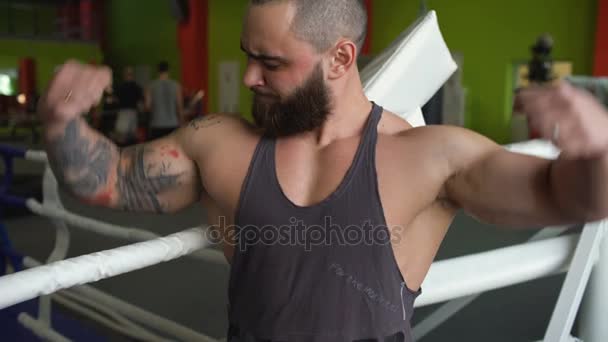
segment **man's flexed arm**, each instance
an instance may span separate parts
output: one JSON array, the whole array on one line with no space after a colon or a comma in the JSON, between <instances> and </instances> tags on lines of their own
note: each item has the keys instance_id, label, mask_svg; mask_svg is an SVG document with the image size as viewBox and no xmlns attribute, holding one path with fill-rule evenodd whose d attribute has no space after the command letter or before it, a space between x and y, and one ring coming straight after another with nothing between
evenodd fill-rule
<instances>
[{"instance_id":1,"label":"man's flexed arm","mask_svg":"<svg viewBox=\"0 0 608 342\"><path fill-rule=\"evenodd\" d=\"M183 152L180 141L175 134L146 144L120 149L104 136L89 127L80 114L86 112L98 102L104 89L110 84L111 75L108 69L87 66L74 62L69 62L57 72L39 106L39 113L44 123L44 135L46 148L51 166L59 182L67 190L79 198L93 204L134 211L170 212L178 210L197 200L200 193L200 181L195 163Z\"/></svg>"},{"instance_id":2,"label":"man's flexed arm","mask_svg":"<svg viewBox=\"0 0 608 342\"><path fill-rule=\"evenodd\" d=\"M605 133L608 129L608 111L586 92L562 83L557 85L527 89L518 94L517 109L529 115L532 125L562 150L560 157L552 161L509 152L480 136L470 132L451 132L452 150L450 155L453 174L446 184L447 197L483 220L498 224L531 226L575 223L594 221L608 217L608 139Z\"/></svg>"},{"instance_id":3,"label":"man's flexed arm","mask_svg":"<svg viewBox=\"0 0 608 342\"><path fill-rule=\"evenodd\" d=\"M588 222L608 217L608 134L608 110L586 90L576 88L565 82L554 85L546 87L531 87L519 93L516 99L517 110L527 114L532 125L547 139L552 141L562 152L559 158L552 165L550 179L552 190L561 208L566 208L579 217L584 217Z\"/></svg>"},{"instance_id":4,"label":"man's flexed arm","mask_svg":"<svg viewBox=\"0 0 608 342\"><path fill-rule=\"evenodd\" d=\"M50 165L59 183L72 194L82 199L97 202L103 202L101 197L105 197L106 202L110 202L108 183L118 162L120 151L111 141L89 128L86 122L79 116L64 123L52 122L45 123L45 145ZM59 126L64 129L54 129Z\"/></svg>"}]
</instances>

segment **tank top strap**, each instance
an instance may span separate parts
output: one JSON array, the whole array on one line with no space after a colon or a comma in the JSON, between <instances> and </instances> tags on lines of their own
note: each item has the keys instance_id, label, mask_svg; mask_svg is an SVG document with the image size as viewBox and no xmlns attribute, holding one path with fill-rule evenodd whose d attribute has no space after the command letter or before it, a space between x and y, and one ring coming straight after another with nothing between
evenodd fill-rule
<instances>
[{"instance_id":1,"label":"tank top strap","mask_svg":"<svg viewBox=\"0 0 608 342\"><path fill-rule=\"evenodd\" d=\"M372 102L372 108L366 129L366 131L364 134L362 143L365 151L368 156L370 151L373 151L373 155L375 155L375 148L377 140L378 134L378 130L377 130L379 122L381 119L383 111L382 107Z\"/></svg>"},{"instance_id":2,"label":"tank top strap","mask_svg":"<svg viewBox=\"0 0 608 342\"><path fill-rule=\"evenodd\" d=\"M258 183L263 182L262 186L268 186L270 176L272 170L270 165L274 163L272 153L274 140L266 137L261 137L255 149L246 175L242 185L239 200L235 214L235 223L239 224L243 215L243 209L249 207L247 201L252 199L254 197L249 195L253 189L253 192L259 186Z\"/></svg>"}]
</instances>

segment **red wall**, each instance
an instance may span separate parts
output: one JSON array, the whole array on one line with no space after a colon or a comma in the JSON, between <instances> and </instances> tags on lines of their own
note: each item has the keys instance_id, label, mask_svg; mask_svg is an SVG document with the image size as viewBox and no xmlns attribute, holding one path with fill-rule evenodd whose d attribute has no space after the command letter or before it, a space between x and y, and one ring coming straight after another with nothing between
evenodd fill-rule
<instances>
[{"instance_id":1,"label":"red wall","mask_svg":"<svg viewBox=\"0 0 608 342\"><path fill-rule=\"evenodd\" d=\"M36 83L36 61L32 58L23 58L19 60L18 79L19 90L19 94L24 94L29 96L35 93L37 88Z\"/></svg>"},{"instance_id":2,"label":"red wall","mask_svg":"<svg viewBox=\"0 0 608 342\"><path fill-rule=\"evenodd\" d=\"M367 9L368 17L368 23L367 28L368 30L366 39L362 48L361 54L364 55L368 55L370 52L371 47L372 27L373 29L372 22L372 0L365 0L365 4Z\"/></svg>"},{"instance_id":3,"label":"red wall","mask_svg":"<svg viewBox=\"0 0 608 342\"><path fill-rule=\"evenodd\" d=\"M208 92L208 0L189 0L189 17L178 25L178 42L181 54L182 78L182 86L184 90L184 95L189 96L195 93L199 90L204 90L206 96ZM207 112L208 101L204 98L203 103L203 112Z\"/></svg>"},{"instance_id":4,"label":"red wall","mask_svg":"<svg viewBox=\"0 0 608 342\"><path fill-rule=\"evenodd\" d=\"M598 11L597 24L596 43L596 47L594 69L594 76L608 76L608 0L598 0Z\"/></svg>"}]
</instances>

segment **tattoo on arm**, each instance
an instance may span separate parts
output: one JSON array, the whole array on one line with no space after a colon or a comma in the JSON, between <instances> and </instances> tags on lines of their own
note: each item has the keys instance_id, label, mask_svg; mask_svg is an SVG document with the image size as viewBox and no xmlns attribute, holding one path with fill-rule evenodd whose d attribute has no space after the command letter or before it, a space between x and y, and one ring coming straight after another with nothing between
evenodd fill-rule
<instances>
[{"instance_id":1,"label":"tattoo on arm","mask_svg":"<svg viewBox=\"0 0 608 342\"><path fill-rule=\"evenodd\" d=\"M193 128L193 129L198 131L199 129L214 126L221 123L222 121L221 117L218 115L207 115L209 116L199 117L193 120L189 123L189 127Z\"/></svg>"},{"instance_id":2,"label":"tattoo on arm","mask_svg":"<svg viewBox=\"0 0 608 342\"><path fill-rule=\"evenodd\" d=\"M166 212L169 204L160 202L159 195L168 190L180 185L179 178L185 172L175 172L170 161L152 161L146 157L155 152L152 148L144 145L138 145L118 150L116 146L103 136L87 135L82 132L83 125L80 118L70 121L67 125L65 131L62 135L49 141L49 160L60 184L64 186L74 194L79 197L102 203L109 203L108 182L116 169L116 187L118 198L118 207L124 210Z\"/></svg>"},{"instance_id":3,"label":"tattoo on arm","mask_svg":"<svg viewBox=\"0 0 608 342\"><path fill-rule=\"evenodd\" d=\"M82 135L80 119L74 119L69 122L63 135L48 142L50 145L50 162L57 174L58 181L69 189L78 196L87 197L94 195L103 187L107 184L110 169L113 156L117 155L117 148L104 138L93 138Z\"/></svg>"},{"instance_id":4,"label":"tattoo on arm","mask_svg":"<svg viewBox=\"0 0 608 342\"><path fill-rule=\"evenodd\" d=\"M152 148L141 145L126 148L121 151L121 162L119 162L117 170L117 188L120 198L120 207L125 210L146 211L154 211L158 213L166 212L168 203L161 203L158 196L162 192L179 185L178 179L183 173L171 173L171 162L163 161L159 164L152 162L146 161L146 155L153 152Z\"/></svg>"}]
</instances>

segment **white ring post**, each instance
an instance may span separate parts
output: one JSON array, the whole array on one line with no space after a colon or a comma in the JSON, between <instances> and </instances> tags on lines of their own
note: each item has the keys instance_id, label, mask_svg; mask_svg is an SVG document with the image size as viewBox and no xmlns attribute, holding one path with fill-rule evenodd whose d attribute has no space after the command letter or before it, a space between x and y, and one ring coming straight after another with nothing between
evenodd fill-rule
<instances>
[{"instance_id":1,"label":"white ring post","mask_svg":"<svg viewBox=\"0 0 608 342\"><path fill-rule=\"evenodd\" d=\"M571 341L571 330L590 276L595 259L599 249L605 222L597 222L595 223L588 223L584 227L571 264L570 269L566 277L544 338L544 342L564 342Z\"/></svg>"},{"instance_id":2,"label":"white ring post","mask_svg":"<svg viewBox=\"0 0 608 342\"><path fill-rule=\"evenodd\" d=\"M580 315L580 336L583 341L588 342L605 342L608 338L608 296L605 291L608 290L608 226L604 221L603 228L603 238L599 250L599 257L592 271L591 277L586 291Z\"/></svg>"},{"instance_id":3,"label":"white ring post","mask_svg":"<svg viewBox=\"0 0 608 342\"><path fill-rule=\"evenodd\" d=\"M55 219L51 220L56 229L54 249L52 251L46 263L50 263L65 259L68 252L70 241L70 234L67 226L64 221ZM59 197L57 181L49 165L47 163L43 177L43 202L48 205L63 209L63 206ZM51 298L48 296L40 296L39 303L38 318L41 322L49 327L52 326L52 318Z\"/></svg>"}]
</instances>

